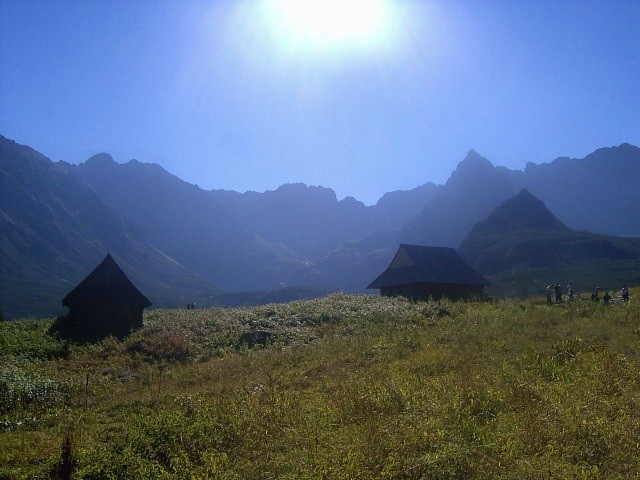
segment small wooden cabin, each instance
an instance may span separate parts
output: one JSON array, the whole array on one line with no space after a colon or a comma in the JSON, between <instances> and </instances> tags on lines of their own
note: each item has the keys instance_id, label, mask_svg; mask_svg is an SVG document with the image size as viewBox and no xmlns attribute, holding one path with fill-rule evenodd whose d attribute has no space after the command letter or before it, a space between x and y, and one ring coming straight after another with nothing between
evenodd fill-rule
<instances>
[{"instance_id":1,"label":"small wooden cabin","mask_svg":"<svg viewBox=\"0 0 640 480\"><path fill-rule=\"evenodd\" d=\"M107 254L105 258L82 282L63 298L62 305L69 308L69 315L60 321L58 330L63 337L81 341L94 341L112 335L119 338L125 337L133 330L142 327L142 316L144 308L150 306L151 302L133 285L111 256Z\"/></svg>"},{"instance_id":2,"label":"small wooden cabin","mask_svg":"<svg viewBox=\"0 0 640 480\"><path fill-rule=\"evenodd\" d=\"M484 287L492 284L487 279L465 262L455 249L444 247L436 247L401 244L388 268L369 285L367 289L379 289L382 296L402 296L415 300L426 300L430 298L438 300L444 297L454 300L464 299L468 300L484 298Z\"/></svg>"}]
</instances>

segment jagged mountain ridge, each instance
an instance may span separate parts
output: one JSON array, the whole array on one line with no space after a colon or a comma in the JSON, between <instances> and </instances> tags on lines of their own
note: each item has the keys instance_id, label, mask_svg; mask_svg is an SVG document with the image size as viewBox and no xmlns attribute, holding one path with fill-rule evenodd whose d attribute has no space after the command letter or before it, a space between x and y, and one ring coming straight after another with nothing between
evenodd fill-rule
<instances>
[{"instance_id":1,"label":"jagged mountain ridge","mask_svg":"<svg viewBox=\"0 0 640 480\"><path fill-rule=\"evenodd\" d=\"M433 198L428 202L420 213L408 223L400 235L401 243L451 247L457 247L474 224L491 212L494 207L513 195L513 183L507 173L494 167L490 162L472 149L458 166L444 185L440 186Z\"/></svg>"},{"instance_id":2,"label":"jagged mountain ridge","mask_svg":"<svg viewBox=\"0 0 640 480\"><path fill-rule=\"evenodd\" d=\"M34 150L0 136L0 234L0 289L3 313L8 317L31 315L50 315L61 310L60 302L63 296L89 273L102 259L106 253L111 253L135 283L140 287L156 306L176 305L215 293L219 289L202 277L184 267L148 244L138 230L111 211L91 189L79 183L60 166Z\"/></svg>"},{"instance_id":3,"label":"jagged mountain ridge","mask_svg":"<svg viewBox=\"0 0 640 480\"><path fill-rule=\"evenodd\" d=\"M524 171L509 170L516 191L525 188L542 200L567 226L576 229L612 235L640 236L640 148L625 143L618 146L601 148L581 159L562 157L556 159L550 163L527 164Z\"/></svg>"},{"instance_id":4,"label":"jagged mountain ridge","mask_svg":"<svg viewBox=\"0 0 640 480\"><path fill-rule=\"evenodd\" d=\"M100 154L79 165L62 164L70 173L93 189L107 205L128 221L138 226L150 243L229 291L269 289L290 285L333 288L337 286L352 291L363 291L367 279L345 273L360 265L365 272L372 270L361 264L372 252L355 251L350 246L352 242L382 234L385 238L398 236L393 229L418 211L422 202L416 199L428 197L437 188L431 183L407 192L392 192L381 199L380 206L368 207L352 198L338 201L332 189L301 184L286 184L274 191L241 193L221 190L207 192L172 175L157 165L132 161L119 165L108 155ZM391 208L400 201L408 207L399 212ZM340 255L341 261L337 263L330 260L346 246L347 250ZM389 252L395 245L395 241L389 244ZM385 255L375 251L373 257Z\"/></svg>"},{"instance_id":5,"label":"jagged mountain ridge","mask_svg":"<svg viewBox=\"0 0 640 480\"><path fill-rule=\"evenodd\" d=\"M640 174L640 148L626 143L616 147L602 148L582 159L559 158L550 163L528 164L524 172L495 166L472 150L458 166L446 183L438 187L438 191L415 218L408 222L399 238L404 242L458 247L472 227L486 216L498 205L512 196L521 189L525 188L545 203L569 228L580 229L612 235L640 236L640 190L637 185Z\"/></svg>"},{"instance_id":6,"label":"jagged mountain ridge","mask_svg":"<svg viewBox=\"0 0 640 480\"><path fill-rule=\"evenodd\" d=\"M563 205L571 205L562 189L566 179L559 174L559 170L582 171L580 159L558 159L550 164L530 165L522 172L495 166L472 150L443 185L425 184L412 190L387 193L374 206L366 206L351 197L338 201L332 189L299 184L285 185L272 192L205 191L170 174L158 165L131 161L121 165L105 154L98 154L79 166L60 162L56 166L95 194L112 215L135 231L142 242L228 291L273 289L285 285L362 291L368 283L389 261L403 235L408 232L420 239L417 243L457 246L474 224L509 197L523 184L542 185L552 198L564 198ZM582 211L591 212L602 203L602 192L619 191L627 195L598 220L612 220L606 226L625 225L626 232L640 232L639 216L633 214L640 200L633 176L619 176L618 169L634 173L640 163L640 148L626 145L599 150L587 158L607 171L615 168L614 183L608 183L606 175L576 175L604 185L601 189L593 189L585 179L579 187ZM102 233L108 238L113 229L107 226ZM571 219L579 219L574 209L569 208ZM537 173L531 179L527 171Z\"/></svg>"},{"instance_id":7,"label":"jagged mountain ridge","mask_svg":"<svg viewBox=\"0 0 640 480\"><path fill-rule=\"evenodd\" d=\"M338 201L335 192L328 188L298 184L284 184L274 191L241 193L216 190L210 191L211 197L224 206L249 225L265 240L283 245L304 258L314 260L321 257L328 251L341 245L344 240L350 238L358 238L370 230L373 219L365 205L351 197Z\"/></svg>"},{"instance_id":8,"label":"jagged mountain ridge","mask_svg":"<svg viewBox=\"0 0 640 480\"><path fill-rule=\"evenodd\" d=\"M301 282L304 278L304 264L297 261L296 255L282 246L265 241L247 224L238 219L234 214L214 200L207 192L172 175L157 164L144 164L134 160L119 165L109 156L101 153L78 165L63 165L74 177L88 185L108 205L119 215L139 228L149 242L184 265L229 290L246 289L263 289L271 287L276 281L270 279L266 265L289 264L287 271ZM302 273L297 272L295 268L299 263Z\"/></svg>"},{"instance_id":9,"label":"jagged mountain ridge","mask_svg":"<svg viewBox=\"0 0 640 480\"><path fill-rule=\"evenodd\" d=\"M523 172L495 166L472 150L458 166L444 185L425 184L410 191L392 192L384 195L376 205L367 207L351 197L338 201L332 189L301 184L286 184L274 191L240 193L232 191L215 190L209 192L219 205L232 214L263 241L286 257L314 262L322 260L328 253L339 249L348 242L358 241L370 235L402 229L396 240L416 243L457 247L474 224L490 213L493 208L522 188L537 187L539 183L556 186L544 190L551 203L569 205L577 201L563 192L564 178L556 170L565 168L567 160L560 160L538 166L547 173L530 178ZM633 175L623 180L617 179L614 185L608 183L609 197L624 191L625 198L617 204L629 205L629 217L623 213L622 208L612 209L600 219L603 232L608 233L618 225L625 224L625 234L635 235L640 231L640 221L633 217L634 201L640 199L637 189L631 186ZM602 193L583 181L578 188L582 208L568 208L566 215L576 222L575 212L590 212L602 207ZM633 172L640 167L640 149L623 143L620 147L601 149L587 158L610 155L616 163L619 151L625 151L628 172ZM601 175L595 175L590 182L601 183ZM604 165L607 171L624 169ZM529 163L527 171L537 170ZM570 223L571 228L583 228ZM556 177L563 183L559 186ZM580 160L569 160L574 164ZM318 273L306 272L312 276ZM546 197L538 195L546 202Z\"/></svg>"},{"instance_id":10,"label":"jagged mountain ridge","mask_svg":"<svg viewBox=\"0 0 640 480\"><path fill-rule=\"evenodd\" d=\"M418 213L438 188L431 182L407 191L387 192L375 206L366 206L351 196L338 201L334 191L329 188L298 183L282 185L274 191L238 193L234 191L212 190L211 195L220 203L257 231L260 236L272 242L285 245L303 257L313 261L321 260L329 252L340 248L347 242L356 241L379 232L399 231L408 220Z\"/></svg>"}]
</instances>

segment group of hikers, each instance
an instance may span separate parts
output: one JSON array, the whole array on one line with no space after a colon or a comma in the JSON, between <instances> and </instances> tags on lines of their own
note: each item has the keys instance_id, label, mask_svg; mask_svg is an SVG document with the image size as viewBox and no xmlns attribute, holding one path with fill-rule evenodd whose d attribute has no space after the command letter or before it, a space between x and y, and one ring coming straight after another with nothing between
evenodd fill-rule
<instances>
[{"instance_id":1,"label":"group of hikers","mask_svg":"<svg viewBox=\"0 0 640 480\"><path fill-rule=\"evenodd\" d=\"M555 297L555 304L560 304L563 302L561 286L557 283L546 286L546 298L547 306L551 306L552 304L553 297ZM571 280L566 286L565 290L566 294L566 300L570 302L574 300L574 288ZM626 285L623 285L620 292L622 300L625 303L629 301L629 290ZM598 302L601 300L600 296L601 290L598 286L591 295L591 300ZM609 291L605 290L602 299L605 304L611 303L612 299Z\"/></svg>"}]
</instances>

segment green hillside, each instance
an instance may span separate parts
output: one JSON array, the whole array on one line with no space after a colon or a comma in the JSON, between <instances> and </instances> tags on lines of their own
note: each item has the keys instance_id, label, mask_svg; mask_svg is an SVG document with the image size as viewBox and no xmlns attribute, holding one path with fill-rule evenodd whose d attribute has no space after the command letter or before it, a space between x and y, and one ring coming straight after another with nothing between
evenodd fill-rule
<instances>
[{"instance_id":1,"label":"green hillside","mask_svg":"<svg viewBox=\"0 0 640 480\"><path fill-rule=\"evenodd\" d=\"M372 296L331 295L325 299L240 309L159 310L146 313L144 328L124 341L108 340L94 346L67 345L45 335L51 321L25 320L0 324L0 479L50 478L66 462L76 478L344 479L495 478L633 478L640 475L638 399L640 395L640 289L633 289L629 304L602 305L583 300L564 307L545 307L541 298L525 302L475 303L418 303ZM273 343L252 349L237 346L240 335L251 330L271 331Z\"/></svg>"},{"instance_id":2,"label":"green hillside","mask_svg":"<svg viewBox=\"0 0 640 480\"><path fill-rule=\"evenodd\" d=\"M489 216L475 225L459 248L459 252L470 264L488 277L494 284L491 294L503 297L524 297L541 294L549 283L566 284L570 279L578 289L589 292L599 286L605 289L618 290L624 284L640 285L640 239L616 237L569 229L556 218L541 201L526 190L522 191L496 208Z\"/></svg>"}]
</instances>

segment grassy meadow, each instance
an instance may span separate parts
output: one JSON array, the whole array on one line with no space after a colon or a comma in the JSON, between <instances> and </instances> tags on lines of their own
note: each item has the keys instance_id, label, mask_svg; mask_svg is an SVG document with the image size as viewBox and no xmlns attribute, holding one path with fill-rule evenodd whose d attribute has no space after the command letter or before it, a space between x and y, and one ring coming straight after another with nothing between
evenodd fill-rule
<instances>
[{"instance_id":1,"label":"grassy meadow","mask_svg":"<svg viewBox=\"0 0 640 480\"><path fill-rule=\"evenodd\" d=\"M412 302L401 299L334 294L322 299L239 309L155 310L145 313L144 328L123 341L108 339L96 345L71 345L46 335L52 320L24 320L0 323L0 479L65 478L65 471L78 479L379 479L485 479L640 478L640 301L640 289L634 289L630 304L603 305L585 301L563 306L546 307L543 299L504 301L495 304ZM273 342L263 347L237 346L241 333L258 329L274 333Z\"/></svg>"}]
</instances>

